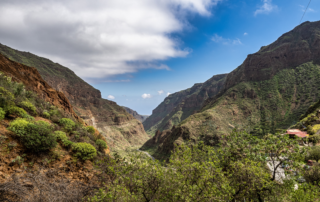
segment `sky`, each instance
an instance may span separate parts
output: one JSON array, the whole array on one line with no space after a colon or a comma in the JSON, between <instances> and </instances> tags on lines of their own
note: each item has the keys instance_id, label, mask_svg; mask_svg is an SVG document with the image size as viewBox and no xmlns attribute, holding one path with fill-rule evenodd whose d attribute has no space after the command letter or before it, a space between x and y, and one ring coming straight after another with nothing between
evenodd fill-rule
<instances>
[{"instance_id":1,"label":"sky","mask_svg":"<svg viewBox=\"0 0 320 202\"><path fill-rule=\"evenodd\" d=\"M80 77L96 88L100 90L103 98L111 100L122 106L128 107L143 115L150 115L155 108L170 94L192 87L196 83L202 83L217 74L228 73L240 65L248 55L257 52L261 47L269 44L298 25L305 11L305 15L302 21L320 21L320 0L312 0L308 9L306 10L309 0L158 0L45 0L0 0L0 43L22 51L27 51L54 61L71 69Z\"/></svg>"}]
</instances>

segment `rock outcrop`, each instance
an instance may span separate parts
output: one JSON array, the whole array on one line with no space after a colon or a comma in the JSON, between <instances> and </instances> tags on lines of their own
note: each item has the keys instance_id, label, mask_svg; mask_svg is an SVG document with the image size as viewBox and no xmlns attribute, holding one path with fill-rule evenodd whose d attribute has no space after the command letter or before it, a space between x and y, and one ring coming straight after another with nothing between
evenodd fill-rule
<instances>
[{"instance_id":1,"label":"rock outcrop","mask_svg":"<svg viewBox=\"0 0 320 202\"><path fill-rule=\"evenodd\" d=\"M27 66L36 68L45 81L57 91L63 93L73 107L75 113L84 120L87 124L91 125L100 130L107 140L111 149L125 149L126 147L143 145L142 144L150 138L145 132L142 123L137 120L124 109L113 101L102 99L100 91L94 88L80 78L71 70L59 64L53 62L45 58L39 57L31 53L18 51L4 45L0 44L0 52L12 61L15 61L23 64Z\"/></svg>"},{"instance_id":2,"label":"rock outcrop","mask_svg":"<svg viewBox=\"0 0 320 202\"><path fill-rule=\"evenodd\" d=\"M172 126L177 125L191 115L195 113L200 110L205 100L219 93L219 92L223 87L225 79L228 74L223 74L219 75L216 75L211 78L203 83L194 84L194 86L188 89L175 93L169 95L158 107L154 109L151 116L147 118L145 122L143 122L144 127L150 135L154 135L157 130L163 131L171 128Z\"/></svg>"},{"instance_id":3,"label":"rock outcrop","mask_svg":"<svg viewBox=\"0 0 320 202\"><path fill-rule=\"evenodd\" d=\"M154 151L151 155L158 158L167 158L176 145L182 144L186 141L196 142L200 140L204 141L207 145L216 145L219 141L220 137L229 133L235 128L246 130L254 134L258 134L263 130L275 131L277 128L284 129L297 122L300 116L306 112L309 106L320 99L320 21L316 22L307 22L300 25L291 31L283 35L276 41L270 45L261 48L257 53L249 55L246 59L243 64L227 75L225 82L219 93L207 99L198 113L193 114L176 126L162 132L160 131L142 147L143 150Z\"/></svg>"}]
</instances>

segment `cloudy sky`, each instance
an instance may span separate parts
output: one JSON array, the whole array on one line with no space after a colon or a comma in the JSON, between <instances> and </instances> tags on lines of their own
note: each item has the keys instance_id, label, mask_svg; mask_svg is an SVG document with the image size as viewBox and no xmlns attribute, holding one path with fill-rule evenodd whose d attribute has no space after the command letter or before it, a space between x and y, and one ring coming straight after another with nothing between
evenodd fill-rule
<instances>
[{"instance_id":1,"label":"cloudy sky","mask_svg":"<svg viewBox=\"0 0 320 202\"><path fill-rule=\"evenodd\" d=\"M289 31L298 25L309 0L154 0L27 0L0 0L0 43L4 44L16 49L33 53L59 63L71 69L79 76L101 91L104 98L112 100L121 105L129 107L137 111L141 114L151 114L152 110L169 94L191 87L195 83L204 82L215 74L228 73L241 64L248 54L258 51L261 46L270 44L285 32ZM303 20L315 21L320 19L320 0L313 0Z\"/></svg>"}]
</instances>

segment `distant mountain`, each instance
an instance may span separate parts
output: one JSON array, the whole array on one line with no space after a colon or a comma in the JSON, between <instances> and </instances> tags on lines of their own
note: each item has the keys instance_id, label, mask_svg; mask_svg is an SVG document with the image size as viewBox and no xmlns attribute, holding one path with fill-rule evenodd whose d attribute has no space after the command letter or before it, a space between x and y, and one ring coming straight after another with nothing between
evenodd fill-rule
<instances>
[{"instance_id":1,"label":"distant mountain","mask_svg":"<svg viewBox=\"0 0 320 202\"><path fill-rule=\"evenodd\" d=\"M135 111L127 107L123 106L122 106L125 110L135 118L141 122L143 123L146 119L147 117L148 119L149 115L141 115L139 114Z\"/></svg>"},{"instance_id":2,"label":"distant mountain","mask_svg":"<svg viewBox=\"0 0 320 202\"><path fill-rule=\"evenodd\" d=\"M204 83L200 83L194 84L194 86L188 89L175 93L169 95L158 107L154 109L151 116L147 118L143 124L145 129L149 135L154 135L157 130L163 131L171 128L172 126L177 125L184 120L201 109L202 106L206 99L216 95L223 87L227 74L223 74L219 75L215 75Z\"/></svg>"},{"instance_id":3,"label":"distant mountain","mask_svg":"<svg viewBox=\"0 0 320 202\"><path fill-rule=\"evenodd\" d=\"M298 121L300 116L306 112L309 106L320 99L320 21L315 22L306 22L298 26L290 32L286 33L273 43L267 46L263 46L257 53L248 55L243 64L228 74L219 93L205 100L203 106L198 113L193 114L177 125L165 131L158 131L155 136L146 143L141 149L150 151L151 155L158 158L167 158L176 145L182 144L185 141L196 142L202 140L209 145L216 145L219 141L220 137L229 133L235 128L243 129L257 135L273 131L278 128L286 128Z\"/></svg>"},{"instance_id":4,"label":"distant mountain","mask_svg":"<svg viewBox=\"0 0 320 202\"><path fill-rule=\"evenodd\" d=\"M46 82L56 90L64 93L72 105L75 112L78 115L87 123L102 131L106 138L111 149L124 149L130 146L138 146L143 144L149 137L145 132L142 124L120 106L118 106L115 102L108 100L102 98L100 91L94 88L80 78L71 70L57 63L52 62L48 59L37 56L31 53L15 50L7 46L0 44L0 53L12 60L31 67L35 67Z\"/></svg>"}]
</instances>

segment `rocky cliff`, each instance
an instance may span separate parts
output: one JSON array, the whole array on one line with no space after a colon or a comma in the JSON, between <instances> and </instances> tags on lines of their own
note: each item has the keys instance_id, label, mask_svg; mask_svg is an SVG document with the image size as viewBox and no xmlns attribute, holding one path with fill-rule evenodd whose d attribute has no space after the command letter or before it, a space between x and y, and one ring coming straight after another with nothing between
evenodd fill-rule
<instances>
[{"instance_id":1,"label":"rocky cliff","mask_svg":"<svg viewBox=\"0 0 320 202\"><path fill-rule=\"evenodd\" d=\"M188 89L175 93L169 95L158 107L154 109L151 116L147 118L145 122L143 122L144 127L150 135L154 135L157 130L163 131L169 129L174 125L178 124L185 119L199 110L200 110L205 100L211 97L216 95L223 87L225 79L228 74L223 74L219 75L216 75L211 78L205 82L196 84L192 87Z\"/></svg>"},{"instance_id":2,"label":"rocky cliff","mask_svg":"<svg viewBox=\"0 0 320 202\"><path fill-rule=\"evenodd\" d=\"M271 132L278 128L286 128L298 121L302 113L303 115L310 105L319 100L320 94L320 21L316 22L307 22L300 25L291 31L283 35L276 41L270 45L261 48L257 53L249 55L246 59L243 64L227 75L222 91L216 95L206 100L200 112L190 116L178 125L166 131L159 132L144 145L142 149L150 151L153 156L160 158L166 158L176 145L183 144L184 141L189 141L196 142L202 139L206 144L215 145L219 141L219 137L229 133L235 128L243 129L258 135L262 131L267 131Z\"/></svg>"},{"instance_id":3,"label":"rocky cliff","mask_svg":"<svg viewBox=\"0 0 320 202\"><path fill-rule=\"evenodd\" d=\"M142 124L149 116L147 115L143 115L137 114L139 113L127 107L123 106L122 106L125 110L135 118L141 122Z\"/></svg>"},{"instance_id":4,"label":"rocky cliff","mask_svg":"<svg viewBox=\"0 0 320 202\"><path fill-rule=\"evenodd\" d=\"M95 127L100 130L107 140L112 150L114 148L125 149L126 147L142 145L149 137L145 132L142 124L131 115L126 112L121 106L119 106L114 102L101 98L101 93L76 75L73 71L59 64L53 62L45 58L39 57L31 53L18 51L4 45L0 44L0 52L11 60L18 62L31 67L35 67L46 82L56 90L63 93L69 100L76 114L82 118L86 123Z\"/></svg>"}]
</instances>

